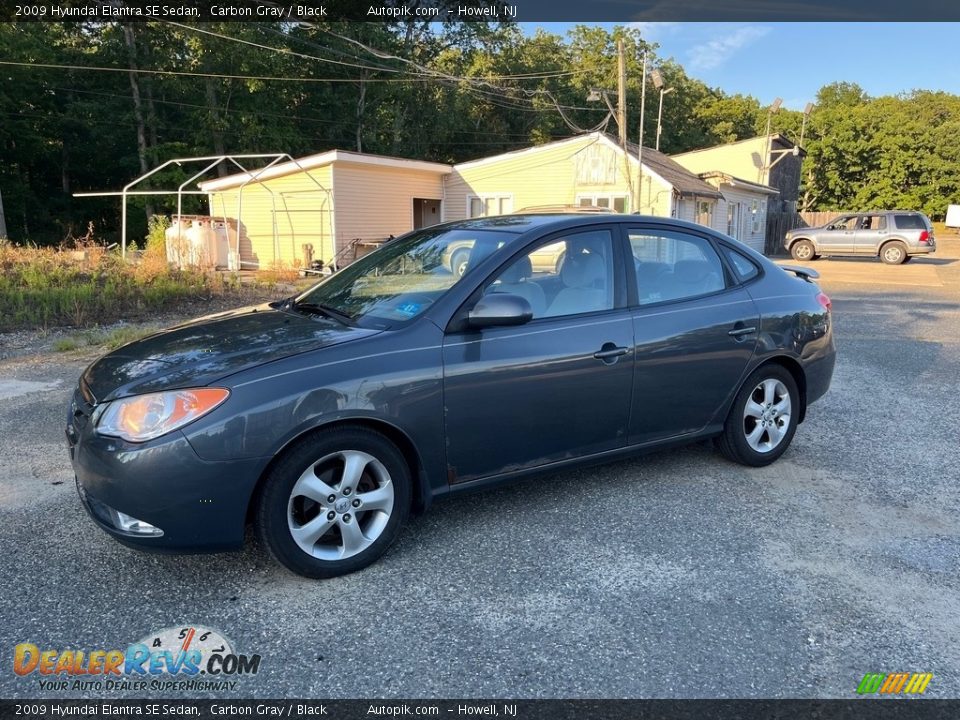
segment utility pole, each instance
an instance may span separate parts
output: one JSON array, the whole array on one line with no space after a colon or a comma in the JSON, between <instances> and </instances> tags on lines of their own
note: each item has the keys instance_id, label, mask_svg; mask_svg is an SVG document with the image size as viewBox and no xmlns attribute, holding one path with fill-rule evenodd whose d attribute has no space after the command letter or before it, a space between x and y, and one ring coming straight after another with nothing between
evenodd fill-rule
<instances>
[{"instance_id":1,"label":"utility pole","mask_svg":"<svg viewBox=\"0 0 960 720\"><path fill-rule=\"evenodd\" d=\"M638 151L637 155L638 163L637 202L636 207L634 212L639 214L641 210L643 174L642 153L643 155L645 105L645 101L647 74L647 53L644 49L642 64L642 86L639 136Z\"/></svg>"},{"instance_id":2,"label":"utility pole","mask_svg":"<svg viewBox=\"0 0 960 720\"><path fill-rule=\"evenodd\" d=\"M617 121L619 133L619 140L621 147L626 152L627 137L626 110L626 70L625 47L623 39L619 39L617 44L618 62L618 92Z\"/></svg>"},{"instance_id":3,"label":"utility pole","mask_svg":"<svg viewBox=\"0 0 960 720\"><path fill-rule=\"evenodd\" d=\"M2 194L0 194L0 239L7 238L7 231L5 222L5 218L3 209Z\"/></svg>"}]
</instances>

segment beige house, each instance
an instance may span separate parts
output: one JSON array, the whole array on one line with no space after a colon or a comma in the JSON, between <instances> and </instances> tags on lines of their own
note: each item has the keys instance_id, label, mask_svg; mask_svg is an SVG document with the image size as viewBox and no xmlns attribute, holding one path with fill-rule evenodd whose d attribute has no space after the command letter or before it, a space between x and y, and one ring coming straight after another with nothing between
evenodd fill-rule
<instances>
[{"instance_id":1,"label":"beige house","mask_svg":"<svg viewBox=\"0 0 960 720\"><path fill-rule=\"evenodd\" d=\"M445 176L451 173L450 165L333 150L271 166L267 170L236 174L202 183L199 188L208 194L210 213L215 218L234 219L239 229L239 250L241 267L245 269L265 269L278 265L302 265L305 256L304 245L312 246L312 257L329 262L352 241L358 239L377 240L440 222Z\"/></svg>"},{"instance_id":2,"label":"beige house","mask_svg":"<svg viewBox=\"0 0 960 720\"><path fill-rule=\"evenodd\" d=\"M793 211L799 195L802 162L807 152L781 134L771 134L679 154L672 156L675 161L692 172L699 174L720 171L749 182L771 187L779 191L778 199L782 210Z\"/></svg>"},{"instance_id":3,"label":"beige house","mask_svg":"<svg viewBox=\"0 0 960 720\"><path fill-rule=\"evenodd\" d=\"M307 244L316 260L348 262L354 255L344 255L357 240L373 243L419 228L446 221L510 213L548 205L602 206L620 212L679 218L712 227L762 250L767 200L778 191L711 168L702 177L662 153L644 147L642 180L639 173L638 146L628 143L627 153L605 133L592 133L455 165L449 165L335 150L276 165L252 174L242 173L202 183L200 188L208 194L211 216L228 220L240 228L238 245L242 268L268 268L276 264L303 265Z\"/></svg>"},{"instance_id":4,"label":"beige house","mask_svg":"<svg viewBox=\"0 0 960 720\"><path fill-rule=\"evenodd\" d=\"M621 212L680 217L687 215L692 219L697 200L715 202L720 196L718 190L683 168L666 156L647 147L643 151L643 176L638 200L638 145L628 144L626 157L619 145L607 135L597 132L456 165L446 180L446 220L520 211L543 205L591 205L609 208Z\"/></svg>"},{"instance_id":5,"label":"beige house","mask_svg":"<svg viewBox=\"0 0 960 720\"><path fill-rule=\"evenodd\" d=\"M445 220L449 220L520 211L542 205L592 205L612 208L616 211L673 217L707 226L736 238L758 250L763 250L768 200L777 196L778 191L764 185L737 178L714 167L700 175L685 168L672 158L646 147L642 154L644 170L639 205L637 201L638 145L628 142L627 157L616 142L604 133L592 133L531 148L455 165L451 174L445 178Z\"/></svg>"}]
</instances>

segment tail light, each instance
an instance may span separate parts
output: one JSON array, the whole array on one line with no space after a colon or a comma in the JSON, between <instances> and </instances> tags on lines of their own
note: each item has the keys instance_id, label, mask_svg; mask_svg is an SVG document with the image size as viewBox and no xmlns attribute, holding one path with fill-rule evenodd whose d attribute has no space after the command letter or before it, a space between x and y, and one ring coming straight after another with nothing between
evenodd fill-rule
<instances>
[{"instance_id":1,"label":"tail light","mask_svg":"<svg viewBox=\"0 0 960 720\"><path fill-rule=\"evenodd\" d=\"M821 291L816 296L816 298L819 303L826 311L831 312L832 304L830 298L826 294Z\"/></svg>"},{"instance_id":2,"label":"tail light","mask_svg":"<svg viewBox=\"0 0 960 720\"><path fill-rule=\"evenodd\" d=\"M928 243L930 235L927 230L923 230L920 234L919 239L919 243Z\"/></svg>"}]
</instances>

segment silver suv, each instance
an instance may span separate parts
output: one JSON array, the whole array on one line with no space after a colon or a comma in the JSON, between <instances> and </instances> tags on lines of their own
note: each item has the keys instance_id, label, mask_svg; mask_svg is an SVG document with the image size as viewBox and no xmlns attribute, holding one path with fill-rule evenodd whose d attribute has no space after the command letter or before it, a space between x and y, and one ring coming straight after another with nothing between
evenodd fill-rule
<instances>
[{"instance_id":1,"label":"silver suv","mask_svg":"<svg viewBox=\"0 0 960 720\"><path fill-rule=\"evenodd\" d=\"M922 213L906 211L881 211L842 215L824 226L816 228L799 228L786 233L784 245L795 260L814 260L823 255L858 255L879 256L884 263L895 265L909 261L915 255L935 252L935 238L930 220Z\"/></svg>"}]
</instances>

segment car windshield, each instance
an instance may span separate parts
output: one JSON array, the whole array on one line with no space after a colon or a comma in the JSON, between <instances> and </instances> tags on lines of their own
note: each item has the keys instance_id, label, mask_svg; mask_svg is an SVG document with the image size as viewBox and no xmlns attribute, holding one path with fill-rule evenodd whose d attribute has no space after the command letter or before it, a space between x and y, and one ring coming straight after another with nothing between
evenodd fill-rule
<instances>
[{"instance_id":1,"label":"car windshield","mask_svg":"<svg viewBox=\"0 0 960 720\"><path fill-rule=\"evenodd\" d=\"M309 290L288 306L292 309L323 314L348 323L379 329L387 329L417 317L484 259L517 237L516 233L485 229L445 228L430 228L393 240L374 252L361 258Z\"/></svg>"}]
</instances>

